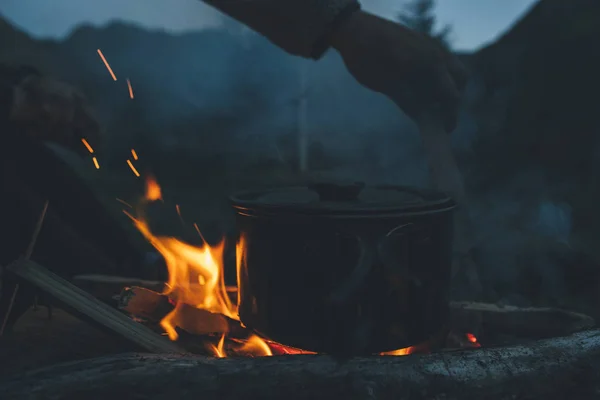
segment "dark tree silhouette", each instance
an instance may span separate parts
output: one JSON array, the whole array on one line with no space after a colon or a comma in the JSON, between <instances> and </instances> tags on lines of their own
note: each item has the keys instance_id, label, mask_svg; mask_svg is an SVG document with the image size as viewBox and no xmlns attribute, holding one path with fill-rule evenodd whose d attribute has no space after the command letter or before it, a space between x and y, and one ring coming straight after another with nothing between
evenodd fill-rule
<instances>
[{"instance_id":1,"label":"dark tree silhouette","mask_svg":"<svg viewBox=\"0 0 600 400\"><path fill-rule=\"evenodd\" d=\"M435 30L436 18L434 10L435 8L435 0L412 0L404 6L404 10L398 15L398 21L416 31L430 36L438 40L446 47L450 47L450 40L451 28L448 24L438 31Z\"/></svg>"}]
</instances>

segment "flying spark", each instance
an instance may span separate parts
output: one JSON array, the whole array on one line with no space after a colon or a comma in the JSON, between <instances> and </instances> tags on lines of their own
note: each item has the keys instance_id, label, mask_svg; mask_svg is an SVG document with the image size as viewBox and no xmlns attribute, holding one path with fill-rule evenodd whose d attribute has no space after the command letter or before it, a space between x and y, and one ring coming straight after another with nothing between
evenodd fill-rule
<instances>
[{"instance_id":1,"label":"flying spark","mask_svg":"<svg viewBox=\"0 0 600 400\"><path fill-rule=\"evenodd\" d=\"M127 163L132 171L136 176L136 177L140 177L140 174L134 166L131 161L132 160L127 159Z\"/></svg>"},{"instance_id":2,"label":"flying spark","mask_svg":"<svg viewBox=\"0 0 600 400\"><path fill-rule=\"evenodd\" d=\"M93 148L91 146L84 137L81 140L84 145L91 154L95 153L94 152Z\"/></svg>"},{"instance_id":3,"label":"flying spark","mask_svg":"<svg viewBox=\"0 0 600 400\"><path fill-rule=\"evenodd\" d=\"M126 80L127 82L129 93L130 99L134 99L134 95L131 83L129 79Z\"/></svg>"},{"instance_id":4,"label":"flying spark","mask_svg":"<svg viewBox=\"0 0 600 400\"><path fill-rule=\"evenodd\" d=\"M99 55L104 63L107 69L112 77L114 81L117 81L117 78L110 66L100 49L97 49L97 51Z\"/></svg>"}]
</instances>

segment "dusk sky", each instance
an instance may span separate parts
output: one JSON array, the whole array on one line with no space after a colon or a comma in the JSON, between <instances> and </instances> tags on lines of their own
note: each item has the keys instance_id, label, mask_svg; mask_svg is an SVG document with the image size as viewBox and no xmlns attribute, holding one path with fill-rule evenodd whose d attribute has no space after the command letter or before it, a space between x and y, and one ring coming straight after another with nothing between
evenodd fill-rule
<instances>
[{"instance_id":1,"label":"dusk sky","mask_svg":"<svg viewBox=\"0 0 600 400\"><path fill-rule=\"evenodd\" d=\"M217 26L221 23L220 14L198 0L0 0L0 14L31 34L38 37L62 37L69 33L75 26L82 23L103 24L115 19L136 22L147 27L160 28L178 32L194 30ZM492 40L507 29L518 18L538 0L438 0L437 13L440 24L450 24L453 28L453 47L459 50L473 50ZM393 18L402 8L404 0L362 0L365 9L388 18Z\"/></svg>"}]
</instances>

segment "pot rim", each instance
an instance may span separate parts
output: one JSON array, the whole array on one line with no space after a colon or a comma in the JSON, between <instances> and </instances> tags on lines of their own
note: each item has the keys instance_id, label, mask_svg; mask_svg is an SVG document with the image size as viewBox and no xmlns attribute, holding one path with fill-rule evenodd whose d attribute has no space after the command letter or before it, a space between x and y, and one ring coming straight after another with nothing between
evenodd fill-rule
<instances>
[{"instance_id":1,"label":"pot rim","mask_svg":"<svg viewBox=\"0 0 600 400\"><path fill-rule=\"evenodd\" d=\"M241 191L229 197L232 206L239 215L292 215L346 217L378 217L397 214L421 214L434 213L453 210L457 205L453 199L443 192L427 189L398 185L374 185L369 187L374 189L403 191L411 193L423 198L424 202L414 203L381 204L381 206L359 207L361 206L344 207L343 203L329 203L325 202L297 204L283 204L271 203L255 199L261 195L292 190L307 190L307 186L293 186L270 188L271 189Z\"/></svg>"}]
</instances>

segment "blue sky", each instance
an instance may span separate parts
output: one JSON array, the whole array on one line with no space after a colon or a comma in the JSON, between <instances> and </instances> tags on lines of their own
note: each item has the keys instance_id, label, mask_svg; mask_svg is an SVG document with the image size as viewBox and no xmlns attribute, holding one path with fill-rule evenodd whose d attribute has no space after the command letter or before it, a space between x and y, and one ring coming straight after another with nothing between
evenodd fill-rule
<instances>
[{"instance_id":1,"label":"blue sky","mask_svg":"<svg viewBox=\"0 0 600 400\"><path fill-rule=\"evenodd\" d=\"M37 37L61 37L69 33L76 25L83 23L104 24L114 19L133 21L148 27L165 29L179 32L200 29L219 25L221 20L219 13L197 0L0 0L0 13L26 31ZM507 29L512 23L538 0L438 0L437 15L441 24L450 24L454 27L453 46L459 50L473 50L492 40ZM365 9L388 18L393 18L402 7L405 0L362 0Z\"/></svg>"}]
</instances>

